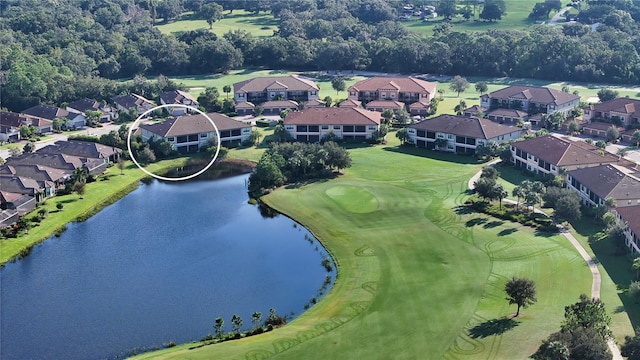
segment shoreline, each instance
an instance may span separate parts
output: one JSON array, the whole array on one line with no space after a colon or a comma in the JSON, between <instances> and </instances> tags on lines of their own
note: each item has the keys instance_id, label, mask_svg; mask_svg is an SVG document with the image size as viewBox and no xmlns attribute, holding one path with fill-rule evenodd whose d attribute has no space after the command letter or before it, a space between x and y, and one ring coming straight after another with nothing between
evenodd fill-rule
<instances>
[{"instance_id":1,"label":"shoreline","mask_svg":"<svg viewBox=\"0 0 640 360\"><path fill-rule=\"evenodd\" d=\"M0 240L2 255L0 259L0 269L4 268L7 263L15 262L29 255L34 247L53 237L57 237L66 230L67 225L73 222L81 222L85 221L106 207L114 203L139 187L139 182L150 177L134 166L126 169L128 179L123 180L123 184L109 192L109 185L104 185L100 188L101 183L106 181L113 177L117 179L121 176L120 171L113 166L107 169L104 174L99 175L95 182L87 184L87 192L82 196L75 194L56 196L47 199L39 206L24 216L32 218L38 209L44 208L49 210L47 217L37 226L32 228L25 234L16 238L8 238ZM221 159L216 165L223 165L221 170L219 166L214 174L203 178L199 177L195 180L214 180L249 172L255 167L255 163L247 160L235 159ZM104 195L91 203L87 203L81 208L75 211L56 210L55 203L72 203L89 198L89 194L97 194ZM166 173L188 161L189 158L179 158L159 162L153 171ZM65 219L57 221L53 216L61 212ZM6 249L10 244L14 249Z\"/></svg>"}]
</instances>

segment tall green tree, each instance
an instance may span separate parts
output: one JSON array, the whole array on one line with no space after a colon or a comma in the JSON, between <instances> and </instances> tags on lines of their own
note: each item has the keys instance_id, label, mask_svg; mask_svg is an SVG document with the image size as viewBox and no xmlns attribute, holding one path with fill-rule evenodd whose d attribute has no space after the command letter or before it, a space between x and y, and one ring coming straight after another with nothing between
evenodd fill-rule
<instances>
[{"instance_id":1,"label":"tall green tree","mask_svg":"<svg viewBox=\"0 0 640 360\"><path fill-rule=\"evenodd\" d=\"M565 307L565 319L561 327L565 331L572 331L579 328L590 328L594 330L604 339L608 339L612 334L609 328L611 320L606 311L604 304L598 299L588 297L584 294L580 294L580 302Z\"/></svg>"},{"instance_id":2,"label":"tall green tree","mask_svg":"<svg viewBox=\"0 0 640 360\"><path fill-rule=\"evenodd\" d=\"M331 80L332 87L335 90L338 95L340 91L344 91L346 86L346 84L343 78L341 77L336 77Z\"/></svg>"},{"instance_id":3,"label":"tall green tree","mask_svg":"<svg viewBox=\"0 0 640 360\"><path fill-rule=\"evenodd\" d=\"M466 78L459 76L461 75L456 75L451 81L450 85L450 89L453 91L457 92L457 96L459 97L461 92L464 92L470 85Z\"/></svg>"},{"instance_id":4,"label":"tall green tree","mask_svg":"<svg viewBox=\"0 0 640 360\"><path fill-rule=\"evenodd\" d=\"M486 82L482 81L475 83L475 87L476 91L482 94L486 93L488 90L488 86Z\"/></svg>"},{"instance_id":5,"label":"tall green tree","mask_svg":"<svg viewBox=\"0 0 640 360\"><path fill-rule=\"evenodd\" d=\"M212 30L213 23L223 18L223 7L216 3L208 3L203 5L198 12L199 17L206 20Z\"/></svg>"},{"instance_id":6,"label":"tall green tree","mask_svg":"<svg viewBox=\"0 0 640 360\"><path fill-rule=\"evenodd\" d=\"M618 97L618 92L614 90L605 88L603 88L598 91L597 95L600 101L601 102L605 102L611 100L612 100Z\"/></svg>"},{"instance_id":7,"label":"tall green tree","mask_svg":"<svg viewBox=\"0 0 640 360\"><path fill-rule=\"evenodd\" d=\"M525 278L518 278L514 277L505 284L505 290L509 304L517 304L517 310L515 317L519 316L520 308L526 308L530 305L532 305L537 301L535 284L532 280Z\"/></svg>"},{"instance_id":8,"label":"tall green tree","mask_svg":"<svg viewBox=\"0 0 640 360\"><path fill-rule=\"evenodd\" d=\"M640 360L640 328L635 331L636 335L632 337L628 336L625 336L625 341L621 348L621 355L625 357L629 360Z\"/></svg>"},{"instance_id":9,"label":"tall green tree","mask_svg":"<svg viewBox=\"0 0 640 360\"><path fill-rule=\"evenodd\" d=\"M485 0L484 3L483 9L479 16L482 19L490 21L500 20L506 13L506 5L504 0Z\"/></svg>"}]
</instances>

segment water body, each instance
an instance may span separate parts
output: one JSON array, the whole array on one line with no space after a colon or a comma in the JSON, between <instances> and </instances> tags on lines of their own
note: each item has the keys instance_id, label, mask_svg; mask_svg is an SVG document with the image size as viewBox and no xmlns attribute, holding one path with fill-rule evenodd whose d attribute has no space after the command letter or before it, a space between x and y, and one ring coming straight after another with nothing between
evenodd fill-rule
<instances>
[{"instance_id":1,"label":"water body","mask_svg":"<svg viewBox=\"0 0 640 360\"><path fill-rule=\"evenodd\" d=\"M173 183L154 182L140 187L85 222L70 224L61 237L47 240L27 257L0 270L0 345L0 358L5 359L99 359L123 357L133 350L161 346L171 341L182 343L197 340L213 332L214 318L222 317L229 332L231 316L236 313L244 319L244 329L250 329L252 312L261 311L265 319L271 307L280 314L301 313L306 303L317 294L329 273L320 263L328 254L309 232L285 216L263 218L258 207L248 204L245 186L248 176L242 175L220 180Z\"/></svg>"}]
</instances>

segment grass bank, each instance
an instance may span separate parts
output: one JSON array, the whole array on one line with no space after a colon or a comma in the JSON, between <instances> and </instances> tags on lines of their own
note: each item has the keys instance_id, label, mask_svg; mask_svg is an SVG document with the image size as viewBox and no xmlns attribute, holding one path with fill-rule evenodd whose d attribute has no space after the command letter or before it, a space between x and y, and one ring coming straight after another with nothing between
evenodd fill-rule
<instances>
[{"instance_id":1,"label":"grass bank","mask_svg":"<svg viewBox=\"0 0 640 360\"><path fill-rule=\"evenodd\" d=\"M430 358L460 359L486 359L525 358L532 354L544 338L559 328L565 305L577 301L579 294L590 292L591 275L585 263L569 243L561 236L534 232L530 228L469 212L461 205L466 197L467 180L482 166L470 158L415 149L398 148L395 139L388 146L351 148L353 167L336 179L280 189L262 198L268 205L294 218L312 231L334 257L338 268L338 277L330 293L319 303L286 326L264 335L198 348L190 344L138 356L138 359L276 358L281 359L374 358ZM524 310L522 317L511 319L515 309L504 300L503 285L511 276L525 276L534 280L538 288L538 303ZM615 334L629 333L628 325Z\"/></svg>"},{"instance_id":2,"label":"grass bank","mask_svg":"<svg viewBox=\"0 0 640 360\"><path fill-rule=\"evenodd\" d=\"M215 22L211 29L218 37L222 37L227 32L240 29L247 31L256 37L263 37L272 36L274 31L278 29L279 22L271 13L262 13L258 15L241 10L234 10L232 15L225 11L224 16L221 20ZM165 34L172 33L178 34L178 33L197 30L210 30L209 24L204 19L199 19L191 12L184 12L179 20L171 21L167 23L160 19L156 24L156 28Z\"/></svg>"},{"instance_id":3,"label":"grass bank","mask_svg":"<svg viewBox=\"0 0 640 360\"><path fill-rule=\"evenodd\" d=\"M98 177L96 181L86 185L85 193L81 196L76 193L49 198L37 209L25 217L30 218L34 216L41 207L48 211L48 215L41 221L39 226L34 227L21 237L0 240L0 266L21 255L27 255L30 248L44 241L58 231L64 229L67 224L74 221L83 221L136 188L139 181L148 176L129 161L121 176L120 170L115 167L108 168L106 172ZM150 165L146 168L153 173L159 173L183 164L188 158L179 158L175 159L162 161ZM55 207L59 203L63 204L63 209L59 210Z\"/></svg>"}]
</instances>

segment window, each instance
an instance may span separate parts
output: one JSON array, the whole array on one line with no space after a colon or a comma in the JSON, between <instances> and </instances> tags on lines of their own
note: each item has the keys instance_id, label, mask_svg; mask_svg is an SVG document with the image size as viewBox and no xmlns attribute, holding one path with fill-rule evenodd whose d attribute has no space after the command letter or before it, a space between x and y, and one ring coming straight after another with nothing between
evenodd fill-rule
<instances>
[{"instance_id":1,"label":"window","mask_svg":"<svg viewBox=\"0 0 640 360\"><path fill-rule=\"evenodd\" d=\"M308 128L308 132L319 132L319 126L317 125L309 125Z\"/></svg>"},{"instance_id":2,"label":"window","mask_svg":"<svg viewBox=\"0 0 640 360\"><path fill-rule=\"evenodd\" d=\"M285 128L287 130L294 130L295 127L292 125L286 125Z\"/></svg>"},{"instance_id":3,"label":"window","mask_svg":"<svg viewBox=\"0 0 640 360\"><path fill-rule=\"evenodd\" d=\"M329 129L329 125L322 125L321 128L323 130L327 130Z\"/></svg>"},{"instance_id":4,"label":"window","mask_svg":"<svg viewBox=\"0 0 640 360\"><path fill-rule=\"evenodd\" d=\"M175 140L175 138L173 137L168 137L167 140L169 142L174 142Z\"/></svg>"},{"instance_id":5,"label":"window","mask_svg":"<svg viewBox=\"0 0 640 360\"><path fill-rule=\"evenodd\" d=\"M310 95L315 95L318 93L315 91L310 91Z\"/></svg>"},{"instance_id":6,"label":"window","mask_svg":"<svg viewBox=\"0 0 640 360\"><path fill-rule=\"evenodd\" d=\"M355 126L355 132L366 132L366 127L364 126Z\"/></svg>"},{"instance_id":7,"label":"window","mask_svg":"<svg viewBox=\"0 0 640 360\"><path fill-rule=\"evenodd\" d=\"M445 135L441 133L437 133L437 138L444 139L445 137Z\"/></svg>"},{"instance_id":8,"label":"window","mask_svg":"<svg viewBox=\"0 0 640 360\"><path fill-rule=\"evenodd\" d=\"M353 91L351 91L350 94L351 96L355 96L357 94Z\"/></svg>"},{"instance_id":9,"label":"window","mask_svg":"<svg viewBox=\"0 0 640 360\"><path fill-rule=\"evenodd\" d=\"M382 98L386 98L386 92L382 92L381 95Z\"/></svg>"},{"instance_id":10,"label":"window","mask_svg":"<svg viewBox=\"0 0 640 360\"><path fill-rule=\"evenodd\" d=\"M447 134L447 139L451 139L449 140L453 139L453 134Z\"/></svg>"},{"instance_id":11,"label":"window","mask_svg":"<svg viewBox=\"0 0 640 360\"><path fill-rule=\"evenodd\" d=\"M345 125L344 127L343 125L343 131L346 132L353 132L354 130L354 126Z\"/></svg>"},{"instance_id":12,"label":"window","mask_svg":"<svg viewBox=\"0 0 640 360\"><path fill-rule=\"evenodd\" d=\"M240 136L241 134L241 130L239 129L233 129L235 130L231 130L231 136Z\"/></svg>"},{"instance_id":13,"label":"window","mask_svg":"<svg viewBox=\"0 0 640 360\"><path fill-rule=\"evenodd\" d=\"M341 128L341 126L339 125L334 125L333 128L335 130L340 130Z\"/></svg>"},{"instance_id":14,"label":"window","mask_svg":"<svg viewBox=\"0 0 640 360\"><path fill-rule=\"evenodd\" d=\"M392 92L390 95L391 98L394 98L395 96L394 92L393 94Z\"/></svg>"},{"instance_id":15,"label":"window","mask_svg":"<svg viewBox=\"0 0 640 360\"><path fill-rule=\"evenodd\" d=\"M244 93L240 93L238 94L237 94L239 98L244 98L245 96L245 94Z\"/></svg>"},{"instance_id":16,"label":"window","mask_svg":"<svg viewBox=\"0 0 640 360\"><path fill-rule=\"evenodd\" d=\"M224 130L226 131L221 131L220 133L220 137L222 138L226 138L231 136L231 132L228 130Z\"/></svg>"},{"instance_id":17,"label":"window","mask_svg":"<svg viewBox=\"0 0 640 360\"><path fill-rule=\"evenodd\" d=\"M307 126L305 125L299 125L296 127L296 131L299 132L307 132Z\"/></svg>"},{"instance_id":18,"label":"window","mask_svg":"<svg viewBox=\"0 0 640 360\"><path fill-rule=\"evenodd\" d=\"M207 138L208 134L207 136L207 133L200 133L200 138Z\"/></svg>"},{"instance_id":19,"label":"window","mask_svg":"<svg viewBox=\"0 0 640 360\"><path fill-rule=\"evenodd\" d=\"M417 130L417 137L425 137L426 132L423 130Z\"/></svg>"},{"instance_id":20,"label":"window","mask_svg":"<svg viewBox=\"0 0 640 360\"><path fill-rule=\"evenodd\" d=\"M378 128L375 126L369 126L369 130L374 131Z\"/></svg>"},{"instance_id":21,"label":"window","mask_svg":"<svg viewBox=\"0 0 640 360\"><path fill-rule=\"evenodd\" d=\"M192 134L194 135L188 135L188 140L189 142L198 141L198 135L196 134Z\"/></svg>"},{"instance_id":22,"label":"window","mask_svg":"<svg viewBox=\"0 0 640 360\"><path fill-rule=\"evenodd\" d=\"M177 139L177 143L183 143L188 141L188 137L186 136L178 136Z\"/></svg>"}]
</instances>

